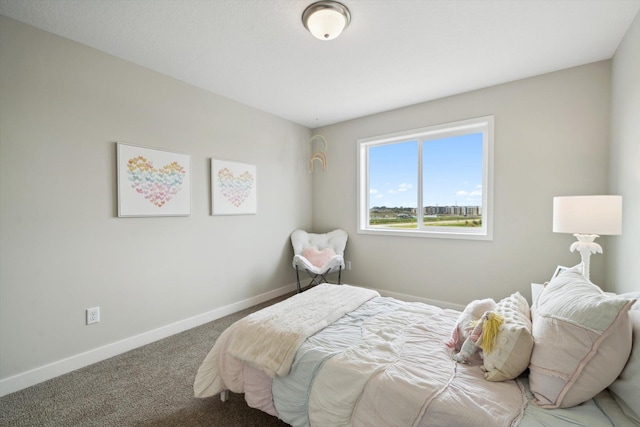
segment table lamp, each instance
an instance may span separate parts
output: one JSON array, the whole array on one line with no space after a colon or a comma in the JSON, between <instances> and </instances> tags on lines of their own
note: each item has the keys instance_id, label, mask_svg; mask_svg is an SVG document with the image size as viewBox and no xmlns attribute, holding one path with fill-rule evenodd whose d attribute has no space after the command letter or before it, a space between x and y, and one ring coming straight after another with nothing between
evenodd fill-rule
<instances>
[{"instance_id":1,"label":"table lamp","mask_svg":"<svg viewBox=\"0 0 640 427\"><path fill-rule=\"evenodd\" d=\"M620 235L622 227L622 196L614 195L595 195L591 196L553 197L553 232L562 233L573 233L578 240L571 245L570 252L579 251L581 255L584 276L589 280L589 263L591 254L602 253L602 247L593 241L601 235Z\"/></svg>"}]
</instances>

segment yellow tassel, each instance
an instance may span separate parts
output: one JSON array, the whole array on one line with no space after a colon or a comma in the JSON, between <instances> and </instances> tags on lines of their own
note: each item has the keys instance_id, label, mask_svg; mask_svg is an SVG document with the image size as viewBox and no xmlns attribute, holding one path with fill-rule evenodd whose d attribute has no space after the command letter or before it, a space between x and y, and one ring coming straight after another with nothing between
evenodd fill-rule
<instances>
[{"instance_id":1,"label":"yellow tassel","mask_svg":"<svg viewBox=\"0 0 640 427\"><path fill-rule=\"evenodd\" d=\"M494 312L489 312L483 326L483 333L481 339L481 347L486 354L491 353L495 344L495 340L499 331L500 327L504 321L504 317Z\"/></svg>"}]
</instances>

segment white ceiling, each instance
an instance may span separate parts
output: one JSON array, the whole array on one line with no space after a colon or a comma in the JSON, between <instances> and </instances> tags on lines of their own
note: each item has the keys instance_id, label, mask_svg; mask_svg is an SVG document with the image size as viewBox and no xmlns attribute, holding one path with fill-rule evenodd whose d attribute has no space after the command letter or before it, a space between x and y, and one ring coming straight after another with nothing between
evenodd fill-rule
<instances>
[{"instance_id":1,"label":"white ceiling","mask_svg":"<svg viewBox=\"0 0 640 427\"><path fill-rule=\"evenodd\" d=\"M0 13L213 92L312 128L578 65L611 58L640 7L639 0L341 0L351 11L352 23L339 38L331 41L318 41L306 31L301 22L302 11L315 0L0 0Z\"/></svg>"}]
</instances>

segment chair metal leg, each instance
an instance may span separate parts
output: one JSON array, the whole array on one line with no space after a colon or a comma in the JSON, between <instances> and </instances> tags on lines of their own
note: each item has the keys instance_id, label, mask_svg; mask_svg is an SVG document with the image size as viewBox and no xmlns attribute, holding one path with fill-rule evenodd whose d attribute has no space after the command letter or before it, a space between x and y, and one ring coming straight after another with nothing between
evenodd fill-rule
<instances>
[{"instance_id":1,"label":"chair metal leg","mask_svg":"<svg viewBox=\"0 0 640 427\"><path fill-rule=\"evenodd\" d=\"M316 286L322 283L318 280L318 277L321 277L324 282L326 282L326 280L323 273L317 274L315 274L307 269L305 269L311 279L309 283L308 284L309 288L311 286Z\"/></svg>"},{"instance_id":2,"label":"chair metal leg","mask_svg":"<svg viewBox=\"0 0 640 427\"><path fill-rule=\"evenodd\" d=\"M310 280L308 284L307 283L307 288L314 286L320 285L322 283L330 283L325 276L329 273L330 269L322 273L316 274L312 272L305 268L305 271L309 274ZM299 269L297 265L296 266L297 293L303 292L302 291L299 274ZM342 284L341 283L341 275L342 267L340 267L338 271L339 275L338 276L338 285Z\"/></svg>"}]
</instances>

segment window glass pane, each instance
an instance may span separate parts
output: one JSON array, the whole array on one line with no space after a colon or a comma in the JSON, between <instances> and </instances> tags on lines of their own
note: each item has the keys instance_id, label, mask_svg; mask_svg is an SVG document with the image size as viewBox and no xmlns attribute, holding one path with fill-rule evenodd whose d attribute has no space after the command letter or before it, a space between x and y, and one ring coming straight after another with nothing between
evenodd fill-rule
<instances>
[{"instance_id":1,"label":"window glass pane","mask_svg":"<svg viewBox=\"0 0 640 427\"><path fill-rule=\"evenodd\" d=\"M493 149L494 119L492 115L372 137L358 139L358 233L379 235L484 240L493 240Z\"/></svg>"},{"instance_id":2,"label":"window glass pane","mask_svg":"<svg viewBox=\"0 0 640 427\"><path fill-rule=\"evenodd\" d=\"M482 133L469 134L439 139L423 141L423 190L424 226L471 227L482 227L483 140Z\"/></svg>"},{"instance_id":3,"label":"window glass pane","mask_svg":"<svg viewBox=\"0 0 640 427\"><path fill-rule=\"evenodd\" d=\"M368 150L369 182L369 225L374 228L417 228L416 211L418 200L418 140L390 144L369 146Z\"/></svg>"}]
</instances>

